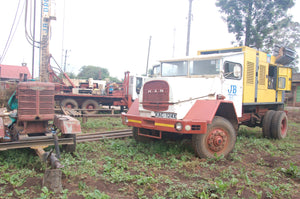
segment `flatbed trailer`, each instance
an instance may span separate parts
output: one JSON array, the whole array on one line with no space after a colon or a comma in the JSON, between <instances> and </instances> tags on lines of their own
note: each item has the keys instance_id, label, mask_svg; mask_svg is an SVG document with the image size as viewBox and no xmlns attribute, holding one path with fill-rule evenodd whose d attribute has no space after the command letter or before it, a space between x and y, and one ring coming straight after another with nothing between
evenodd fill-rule
<instances>
[{"instance_id":1,"label":"flatbed trailer","mask_svg":"<svg viewBox=\"0 0 300 199\"><path fill-rule=\"evenodd\" d=\"M116 89L112 86L117 84L107 84L105 89L95 91L92 87L86 88L67 88L66 90L66 85L56 83L55 90L55 100L57 104L63 107L70 109L86 109L82 111L85 114L94 114L98 112L97 109L99 109L101 105L108 106L119 106L123 112L124 108L129 108L134 100L138 97L140 90L145 79L145 77L132 75L127 71L125 75L123 83L116 86Z\"/></svg>"},{"instance_id":2,"label":"flatbed trailer","mask_svg":"<svg viewBox=\"0 0 300 199\"><path fill-rule=\"evenodd\" d=\"M123 111L125 106L126 107L130 106L132 102L130 96L129 99L123 95L117 95L119 96L113 95L103 95L77 94L55 94L55 101L59 104L57 105L61 105L64 107L72 109L77 109L80 107L86 110L82 111L86 114L95 114L99 108L99 104L107 106L120 106Z\"/></svg>"}]
</instances>

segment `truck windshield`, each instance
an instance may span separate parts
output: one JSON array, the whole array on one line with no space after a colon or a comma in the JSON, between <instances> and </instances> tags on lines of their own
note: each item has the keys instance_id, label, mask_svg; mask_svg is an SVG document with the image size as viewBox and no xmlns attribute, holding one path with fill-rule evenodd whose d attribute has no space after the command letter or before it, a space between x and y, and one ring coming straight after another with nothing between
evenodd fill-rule
<instances>
[{"instance_id":1,"label":"truck windshield","mask_svg":"<svg viewBox=\"0 0 300 199\"><path fill-rule=\"evenodd\" d=\"M160 75L165 76L187 76L188 70L188 61L177 61L175 62L164 62L161 64L162 74Z\"/></svg>"},{"instance_id":2,"label":"truck windshield","mask_svg":"<svg viewBox=\"0 0 300 199\"><path fill-rule=\"evenodd\" d=\"M190 68L189 66L190 71L190 75L212 75L219 74L220 70L220 67L219 60L193 60L195 61L190 61Z\"/></svg>"},{"instance_id":3,"label":"truck windshield","mask_svg":"<svg viewBox=\"0 0 300 199\"><path fill-rule=\"evenodd\" d=\"M184 61L164 62L161 63L161 72L162 70L161 76L179 76L198 75L215 75L220 73L220 60L192 60L190 61L186 60Z\"/></svg>"}]
</instances>

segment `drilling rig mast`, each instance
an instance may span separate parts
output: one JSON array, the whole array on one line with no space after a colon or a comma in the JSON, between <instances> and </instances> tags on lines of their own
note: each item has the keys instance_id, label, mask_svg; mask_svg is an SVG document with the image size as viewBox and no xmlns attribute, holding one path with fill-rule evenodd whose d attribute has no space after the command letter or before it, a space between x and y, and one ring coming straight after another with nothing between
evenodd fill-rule
<instances>
[{"instance_id":1,"label":"drilling rig mast","mask_svg":"<svg viewBox=\"0 0 300 199\"><path fill-rule=\"evenodd\" d=\"M54 2L53 0L42 0L41 11L41 22L40 39L41 43L40 44L40 54L39 73L40 81L43 82L48 82L49 80L48 68L50 64L49 41L50 37L50 26L51 20L56 20L56 17L51 13L55 13L51 11L51 3L55 3Z\"/></svg>"}]
</instances>

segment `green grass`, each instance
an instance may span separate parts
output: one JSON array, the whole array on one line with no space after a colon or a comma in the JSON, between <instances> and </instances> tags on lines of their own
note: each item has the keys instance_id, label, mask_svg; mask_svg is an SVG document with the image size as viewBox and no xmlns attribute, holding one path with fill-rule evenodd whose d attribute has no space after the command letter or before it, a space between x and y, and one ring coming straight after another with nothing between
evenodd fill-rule
<instances>
[{"instance_id":1,"label":"green grass","mask_svg":"<svg viewBox=\"0 0 300 199\"><path fill-rule=\"evenodd\" d=\"M88 118L87 122L83 124L81 124L81 126L83 133L90 132L96 132L101 130L104 131L104 130L107 131L118 129L127 129L128 127L123 125L120 118L116 117L102 117L100 118Z\"/></svg>"},{"instance_id":2,"label":"green grass","mask_svg":"<svg viewBox=\"0 0 300 199\"><path fill-rule=\"evenodd\" d=\"M65 166L62 170L63 174L63 193L54 193L46 187L42 187L41 181L45 168L33 151L28 149L4 151L0 153L0 190L1 198L87 198L216 198L293 198L300 195L300 183L299 179L300 165L296 158L299 157L300 135L298 131L300 124L290 122L288 137L282 140L270 140L262 137L261 129L241 128L234 151L228 158L210 159L200 159L195 156L189 140L169 141L157 141L146 143L136 143L133 138L117 139L77 144L77 149L74 154L62 153L61 163ZM103 122L96 120L89 120L82 128L92 128L96 131L108 125L113 129L128 128L122 125L119 118L107 119ZM31 180L36 181L35 185L29 184Z\"/></svg>"}]
</instances>

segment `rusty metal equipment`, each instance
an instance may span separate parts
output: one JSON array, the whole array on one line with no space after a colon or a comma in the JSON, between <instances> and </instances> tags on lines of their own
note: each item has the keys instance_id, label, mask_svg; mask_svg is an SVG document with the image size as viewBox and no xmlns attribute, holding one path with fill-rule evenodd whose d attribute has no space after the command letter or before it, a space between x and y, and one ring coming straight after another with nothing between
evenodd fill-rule
<instances>
[{"instance_id":1,"label":"rusty metal equipment","mask_svg":"<svg viewBox=\"0 0 300 199\"><path fill-rule=\"evenodd\" d=\"M58 170L64 166L59 161L60 155L59 144L63 144L63 149L70 152L76 151L76 134L81 132L80 122L77 120L68 116L60 115L58 116L54 115L54 91L55 87L53 83L47 82L22 82L18 84L16 93L12 98L14 101L13 106L17 111L9 115L12 121L8 126L5 126L2 118L0 118L0 151L9 149L30 147L36 151L42 161L50 165L51 169L46 170L43 180L44 184L55 191L61 191L61 183L57 187L57 182L61 182L61 170ZM54 145L56 154L52 150L49 152L44 151L45 146Z\"/></svg>"},{"instance_id":2,"label":"rusty metal equipment","mask_svg":"<svg viewBox=\"0 0 300 199\"><path fill-rule=\"evenodd\" d=\"M17 148L39 146L45 146L52 142L62 143L68 145L75 145L76 141L76 134L81 132L80 122L77 120L69 116L59 115L54 115L54 84L46 82L36 82L23 82L19 83L16 93L14 97L17 102L17 111L10 114L12 121L6 128L2 119L0 121L0 143L0 150L4 150L13 148ZM13 147L12 146L9 142L14 142ZM59 138L56 136L59 134Z\"/></svg>"},{"instance_id":3,"label":"rusty metal equipment","mask_svg":"<svg viewBox=\"0 0 300 199\"><path fill-rule=\"evenodd\" d=\"M54 84L50 83L40 82L23 82L18 85L17 89L18 105L18 111L16 125L12 128L15 129L14 133L22 135L25 134L35 134L39 133L47 132L48 125L48 121L53 120L54 118Z\"/></svg>"}]
</instances>

